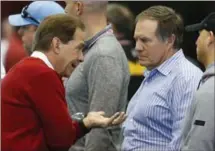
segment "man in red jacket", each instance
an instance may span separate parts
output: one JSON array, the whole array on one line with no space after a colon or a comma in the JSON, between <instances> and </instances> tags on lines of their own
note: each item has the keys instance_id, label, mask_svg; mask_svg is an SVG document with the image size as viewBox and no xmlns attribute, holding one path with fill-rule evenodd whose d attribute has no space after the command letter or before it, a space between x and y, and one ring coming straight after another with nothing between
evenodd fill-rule
<instances>
[{"instance_id":1,"label":"man in red jacket","mask_svg":"<svg viewBox=\"0 0 215 151\"><path fill-rule=\"evenodd\" d=\"M2 151L61 151L68 150L71 145L79 138L86 134L91 128L112 126L123 122L125 118L124 113L117 113L109 118L104 116L104 112L91 112L85 117L79 118L79 120L73 121L69 115L66 104L64 87L61 78L69 76L75 68L83 59L82 50L84 46L83 39L83 32L84 26L78 19L62 14L50 16L43 21L37 30L34 41L33 46L34 51L31 57L26 58L14 66L5 77L2 82L2 91L1 95L2 101Z\"/></svg>"}]
</instances>

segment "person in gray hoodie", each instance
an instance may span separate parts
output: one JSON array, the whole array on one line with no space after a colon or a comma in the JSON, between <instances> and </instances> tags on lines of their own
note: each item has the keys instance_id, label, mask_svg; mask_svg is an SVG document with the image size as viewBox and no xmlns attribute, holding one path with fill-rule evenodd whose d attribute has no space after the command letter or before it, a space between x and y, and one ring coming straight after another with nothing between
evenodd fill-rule
<instances>
[{"instance_id":1,"label":"person in gray hoodie","mask_svg":"<svg viewBox=\"0 0 215 151\"><path fill-rule=\"evenodd\" d=\"M97 1L93 0L77 1L67 0L66 4L65 12L71 16L75 16L82 20L85 26L85 33L82 34L85 38L84 61L78 65L66 83L66 96L70 114L74 117L82 114L82 117L91 111L104 111L106 116L112 115L112 113L126 110L127 102L127 96L129 80L130 79L128 63L125 53L121 45L113 34L112 26L108 25L106 12L108 1ZM120 141L119 137L121 128L120 126L112 126L108 128L96 128L89 132L86 137L84 137L71 147L70 151L117 151L120 146Z\"/></svg>"},{"instance_id":2,"label":"person in gray hoodie","mask_svg":"<svg viewBox=\"0 0 215 151\"><path fill-rule=\"evenodd\" d=\"M187 26L186 29L188 31L199 31L199 36L196 42L197 48L197 57L200 62L205 66L206 70L203 75L200 81L198 89L195 96L195 101L189 113L186 118L185 123L183 134L184 134L183 142L181 148L182 151L211 151L215 151L215 137L214 133L215 133L214 129L215 119L214 110L215 106L214 102L215 96L214 92L215 84L215 11L206 17L201 23L196 24Z\"/></svg>"}]
</instances>

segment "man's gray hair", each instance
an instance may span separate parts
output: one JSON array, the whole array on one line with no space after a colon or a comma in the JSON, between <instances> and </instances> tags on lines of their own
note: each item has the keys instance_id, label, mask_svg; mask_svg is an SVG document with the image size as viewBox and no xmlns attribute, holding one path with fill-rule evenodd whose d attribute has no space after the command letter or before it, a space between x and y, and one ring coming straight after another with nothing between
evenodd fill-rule
<instances>
[{"instance_id":1,"label":"man's gray hair","mask_svg":"<svg viewBox=\"0 0 215 151\"><path fill-rule=\"evenodd\" d=\"M102 1L90 0L84 0L83 2L85 5L87 11L90 12L105 12L103 11L107 12L106 11L108 3L108 1L104 0Z\"/></svg>"},{"instance_id":2,"label":"man's gray hair","mask_svg":"<svg viewBox=\"0 0 215 151\"><path fill-rule=\"evenodd\" d=\"M183 19L180 14L176 13L172 8L165 6L158 5L156 6L152 6L140 13L136 18L136 22L145 18L146 19L150 19L158 21L158 25L156 33L159 39L163 41L164 41L173 34L174 34L176 38L174 44L174 48L179 49L181 48L181 45L183 41L183 37L184 25Z\"/></svg>"}]
</instances>

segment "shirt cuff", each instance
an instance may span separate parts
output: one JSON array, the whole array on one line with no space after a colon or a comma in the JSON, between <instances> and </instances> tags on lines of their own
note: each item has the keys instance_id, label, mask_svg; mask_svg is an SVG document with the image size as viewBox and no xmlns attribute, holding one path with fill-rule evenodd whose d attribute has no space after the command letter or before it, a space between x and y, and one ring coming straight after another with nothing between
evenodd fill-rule
<instances>
[{"instance_id":1,"label":"shirt cuff","mask_svg":"<svg viewBox=\"0 0 215 151\"><path fill-rule=\"evenodd\" d=\"M82 137L86 135L86 134L90 132L91 129L89 129L84 125L83 120L79 121L76 121L78 126L77 127L77 139Z\"/></svg>"}]
</instances>

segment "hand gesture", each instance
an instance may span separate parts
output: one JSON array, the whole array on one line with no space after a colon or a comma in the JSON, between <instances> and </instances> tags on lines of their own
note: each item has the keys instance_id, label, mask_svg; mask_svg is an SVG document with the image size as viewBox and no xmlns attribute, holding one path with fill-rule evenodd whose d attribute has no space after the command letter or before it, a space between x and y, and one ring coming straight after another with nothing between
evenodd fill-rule
<instances>
[{"instance_id":1,"label":"hand gesture","mask_svg":"<svg viewBox=\"0 0 215 151\"><path fill-rule=\"evenodd\" d=\"M122 123L125 119L126 117L124 112L119 113L119 112L116 113L110 117L105 117L104 115L106 114L102 111L98 112L89 112L86 118L83 119L84 125L88 128L102 127L104 128L110 126L118 125Z\"/></svg>"}]
</instances>

